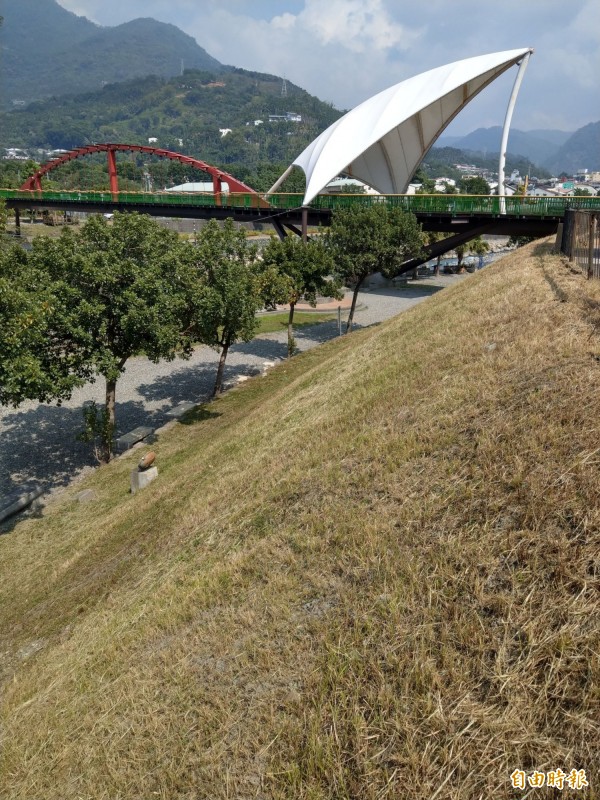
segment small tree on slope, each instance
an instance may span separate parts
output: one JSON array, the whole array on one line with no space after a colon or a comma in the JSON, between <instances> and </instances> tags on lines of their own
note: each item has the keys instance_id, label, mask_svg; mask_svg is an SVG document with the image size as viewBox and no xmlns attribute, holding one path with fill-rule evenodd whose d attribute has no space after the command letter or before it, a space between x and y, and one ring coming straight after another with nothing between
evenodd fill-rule
<instances>
[{"instance_id":1,"label":"small tree on slope","mask_svg":"<svg viewBox=\"0 0 600 800\"><path fill-rule=\"evenodd\" d=\"M263 297L265 304L284 303L289 304L288 329L288 357L292 356L294 351L293 320L296 303L303 300L316 307L317 295L332 298L341 299L342 295L339 283L329 277L333 270L334 262L330 251L321 239L315 238L305 243L297 236L287 236L284 240L272 239L263 252L263 266L266 279L263 289Z\"/></svg>"},{"instance_id":2,"label":"small tree on slope","mask_svg":"<svg viewBox=\"0 0 600 800\"><path fill-rule=\"evenodd\" d=\"M199 340L203 343L219 349L220 355L213 395L217 396L221 392L225 363L230 346L237 341L250 341L255 335L257 324L256 313L262 306L259 275L256 263L256 249L248 245L243 231L235 231L232 219L227 219L222 227L213 219L202 230L193 255L200 293L195 303L194 330Z\"/></svg>"},{"instance_id":3,"label":"small tree on slope","mask_svg":"<svg viewBox=\"0 0 600 800\"><path fill-rule=\"evenodd\" d=\"M358 293L365 279L374 272L379 271L387 278L393 278L400 273L403 263L420 255L423 249L421 228L415 216L396 208L388 208L384 202L368 206L355 206L335 212L328 235L328 244L332 249L335 260L335 275L344 283L353 288L353 297L346 332L351 332Z\"/></svg>"}]
</instances>

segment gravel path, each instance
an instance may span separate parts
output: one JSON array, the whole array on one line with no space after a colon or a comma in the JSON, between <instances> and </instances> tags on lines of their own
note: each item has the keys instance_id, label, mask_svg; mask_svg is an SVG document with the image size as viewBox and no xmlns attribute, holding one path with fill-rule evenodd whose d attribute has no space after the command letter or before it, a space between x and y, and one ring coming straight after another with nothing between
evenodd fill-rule
<instances>
[{"instance_id":1,"label":"gravel path","mask_svg":"<svg viewBox=\"0 0 600 800\"><path fill-rule=\"evenodd\" d=\"M25 482L42 483L48 490L64 485L84 469L95 465L89 446L75 441L76 433L82 429L82 404L90 401L103 402L104 383L101 379L76 391L70 400L59 407L31 402L26 403L15 409L0 407L0 499ZM218 354L210 348L198 347L189 361L178 360L154 364L142 357L130 360L117 386L117 414L118 436L140 425L158 427L167 421L166 412L181 401L203 402L209 398L214 383ZM402 290L375 290L359 294L360 310L355 314L356 327L363 327L388 319L430 296L433 291L460 280L462 276L443 276L438 279L428 279ZM240 343L231 348L225 369L225 383L263 367L263 361L286 358L286 330L264 335L248 343ZM338 326L335 320L298 330L295 335L298 347L302 352L338 335Z\"/></svg>"}]
</instances>

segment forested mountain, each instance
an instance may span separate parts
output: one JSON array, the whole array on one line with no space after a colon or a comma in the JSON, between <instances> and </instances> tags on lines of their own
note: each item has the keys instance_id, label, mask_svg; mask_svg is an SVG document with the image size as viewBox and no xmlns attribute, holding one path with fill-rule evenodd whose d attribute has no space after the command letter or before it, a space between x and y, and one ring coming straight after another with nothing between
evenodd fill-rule
<instances>
[{"instance_id":1,"label":"forested mountain","mask_svg":"<svg viewBox=\"0 0 600 800\"><path fill-rule=\"evenodd\" d=\"M549 165L556 172L563 171L570 174L579 169L584 168L595 171L600 170L600 121L585 126L576 131L561 147Z\"/></svg>"},{"instance_id":2,"label":"forested mountain","mask_svg":"<svg viewBox=\"0 0 600 800\"><path fill-rule=\"evenodd\" d=\"M468 163L482 169L486 169L493 173L498 171L498 153L489 153L485 154L481 152L468 150L462 150L456 147L433 147L426 156L422 166L425 173L428 177L444 177L458 180L464 175L453 166L458 163ZM506 168L509 173L514 170L518 170L522 175L529 174L541 178L550 178L550 172L546 169L524 157L508 152L506 159Z\"/></svg>"},{"instance_id":3,"label":"forested mountain","mask_svg":"<svg viewBox=\"0 0 600 800\"><path fill-rule=\"evenodd\" d=\"M286 96L282 96L282 80L275 76L231 68L227 73L220 73L186 70L184 75L169 79L155 77L109 85L98 91L37 102L24 109L0 113L0 148L69 148L94 142L121 142L147 144L154 139L157 146L191 155L226 168L243 179L256 172L260 164L271 163L287 165L324 129L337 119L342 113L288 81ZM300 116L300 121L283 120L269 121L269 115L285 116L288 111Z\"/></svg>"},{"instance_id":4,"label":"forested mountain","mask_svg":"<svg viewBox=\"0 0 600 800\"><path fill-rule=\"evenodd\" d=\"M268 188L271 175L261 175L268 165L273 165L276 177L316 136L343 113L287 81L287 96L282 96L282 80L276 76L236 69L224 73L185 70L184 75L169 79L155 77L109 85L98 91L33 103L25 109L0 114L0 147L41 148L70 148L94 142L121 142L148 144L149 139L156 139L157 146L191 155L223 167L257 188ZM461 177L453 165L464 161L496 171L498 155L475 153L444 147L431 149L423 168L431 176ZM507 166L524 174L532 168L526 157L508 155ZM291 110L301 117L301 121L269 121L269 115L283 116ZM537 165L534 172L540 177L549 175ZM182 171L175 168L170 174L174 177Z\"/></svg>"},{"instance_id":5,"label":"forested mountain","mask_svg":"<svg viewBox=\"0 0 600 800\"><path fill-rule=\"evenodd\" d=\"M516 128L510 131L508 142L508 152L514 156L523 158L556 174L563 172L570 174L579 169L585 168L592 170L600 170L600 122L589 124L572 133L555 130L542 130L522 131ZM499 154L502 130L500 126L487 128L480 128L462 137L452 136L440 138L440 144L486 155Z\"/></svg>"},{"instance_id":6,"label":"forested mountain","mask_svg":"<svg viewBox=\"0 0 600 800\"><path fill-rule=\"evenodd\" d=\"M537 135L517 129L511 129L509 133L508 146L508 152L531 160L538 164L544 164L557 153L560 146L550 139L545 138L541 130ZM494 126L487 128L479 128L467 135L454 140L451 146L464 150L476 151L486 153L499 153L502 134L502 126ZM570 135L565 134L565 140Z\"/></svg>"},{"instance_id":7,"label":"forested mountain","mask_svg":"<svg viewBox=\"0 0 600 800\"><path fill-rule=\"evenodd\" d=\"M1 12L5 19L0 32L0 57L2 65L0 101L3 108L12 108L15 104L49 97L100 89L104 84L152 75L168 77L180 74L182 60L187 68L221 70L222 66L190 37L174 26L151 19L137 19L115 27L101 27L64 9L54 0L2 0Z\"/></svg>"}]
</instances>

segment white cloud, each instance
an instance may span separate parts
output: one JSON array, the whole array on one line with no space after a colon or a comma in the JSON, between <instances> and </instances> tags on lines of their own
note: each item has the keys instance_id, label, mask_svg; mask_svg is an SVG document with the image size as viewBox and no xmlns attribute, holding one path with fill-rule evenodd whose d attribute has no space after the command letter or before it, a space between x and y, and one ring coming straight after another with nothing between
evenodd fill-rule
<instances>
[{"instance_id":1,"label":"white cloud","mask_svg":"<svg viewBox=\"0 0 600 800\"><path fill-rule=\"evenodd\" d=\"M395 46L405 49L418 38L419 33L399 24L392 19L382 0L329 0L325 3L320 0L306 0L305 8L298 17L298 24L314 35L319 42L324 45L335 44L355 52L364 53L374 48L378 50L387 50Z\"/></svg>"}]
</instances>

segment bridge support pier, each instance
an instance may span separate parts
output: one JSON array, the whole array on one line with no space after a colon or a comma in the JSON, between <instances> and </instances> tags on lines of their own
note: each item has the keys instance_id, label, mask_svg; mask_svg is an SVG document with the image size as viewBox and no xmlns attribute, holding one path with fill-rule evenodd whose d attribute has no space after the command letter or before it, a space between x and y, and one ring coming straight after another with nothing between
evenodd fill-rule
<instances>
[{"instance_id":1,"label":"bridge support pier","mask_svg":"<svg viewBox=\"0 0 600 800\"><path fill-rule=\"evenodd\" d=\"M108 170L110 186L110 190L113 196L113 199L118 200L118 180L116 162L116 154L114 149L108 149L107 154Z\"/></svg>"}]
</instances>

